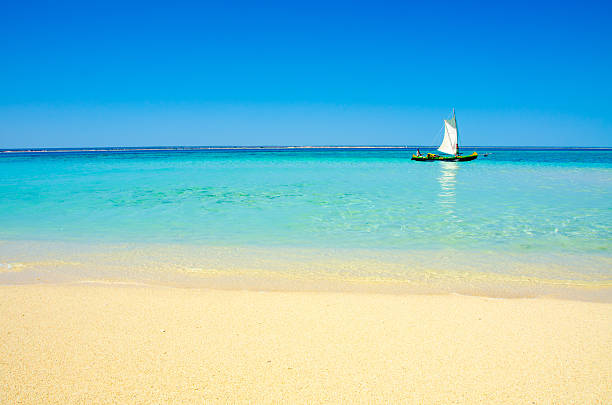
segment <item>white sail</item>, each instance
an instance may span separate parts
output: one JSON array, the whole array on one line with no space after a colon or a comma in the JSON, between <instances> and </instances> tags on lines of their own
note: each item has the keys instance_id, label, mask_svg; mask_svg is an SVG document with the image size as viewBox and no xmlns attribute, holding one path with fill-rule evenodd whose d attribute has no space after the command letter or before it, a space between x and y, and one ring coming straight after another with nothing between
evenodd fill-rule
<instances>
[{"instance_id":1,"label":"white sail","mask_svg":"<svg viewBox=\"0 0 612 405\"><path fill-rule=\"evenodd\" d=\"M453 113L453 117L449 120L444 120L445 128L444 138L442 143L438 149L441 152L452 155L457 155L457 130L456 119Z\"/></svg>"}]
</instances>

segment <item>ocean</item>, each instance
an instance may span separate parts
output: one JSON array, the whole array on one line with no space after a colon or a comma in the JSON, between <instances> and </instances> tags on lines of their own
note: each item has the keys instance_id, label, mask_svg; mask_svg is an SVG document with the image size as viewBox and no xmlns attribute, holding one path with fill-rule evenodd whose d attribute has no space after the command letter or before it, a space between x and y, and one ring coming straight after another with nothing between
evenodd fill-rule
<instances>
[{"instance_id":1,"label":"ocean","mask_svg":"<svg viewBox=\"0 0 612 405\"><path fill-rule=\"evenodd\" d=\"M0 151L0 283L63 282L134 282L222 288L324 290L362 290L386 292L460 293L493 296L551 296L612 300L612 149L475 148L481 156L473 162L414 162L409 159L415 148L265 148L237 149L200 149L196 148L38 151Z\"/></svg>"}]
</instances>

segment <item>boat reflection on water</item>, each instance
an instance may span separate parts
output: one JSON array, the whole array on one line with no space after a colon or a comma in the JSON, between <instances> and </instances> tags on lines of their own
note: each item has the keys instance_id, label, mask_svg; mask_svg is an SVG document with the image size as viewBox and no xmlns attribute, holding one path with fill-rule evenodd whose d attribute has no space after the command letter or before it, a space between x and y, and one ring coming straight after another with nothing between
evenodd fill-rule
<instances>
[{"instance_id":1,"label":"boat reflection on water","mask_svg":"<svg viewBox=\"0 0 612 405\"><path fill-rule=\"evenodd\" d=\"M455 218L455 212L454 210L456 202L456 177L459 167L459 163L455 162L440 162L440 174L437 181L440 183L440 191L438 194L442 212Z\"/></svg>"}]
</instances>

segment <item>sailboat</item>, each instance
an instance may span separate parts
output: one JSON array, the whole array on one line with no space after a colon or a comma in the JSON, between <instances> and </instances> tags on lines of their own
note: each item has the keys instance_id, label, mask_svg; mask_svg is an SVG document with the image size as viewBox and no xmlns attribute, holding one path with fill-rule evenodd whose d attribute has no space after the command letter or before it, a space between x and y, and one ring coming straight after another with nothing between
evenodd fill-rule
<instances>
[{"instance_id":1,"label":"sailboat","mask_svg":"<svg viewBox=\"0 0 612 405\"><path fill-rule=\"evenodd\" d=\"M444 153L447 155L441 156L436 154L430 153L424 156L419 153L412 156L412 160L419 161L469 161L477 158L478 154L475 152L469 155L462 155L459 153L458 138L458 131L455 111L453 108L453 115L451 119L444 119L444 138L438 150L439 151Z\"/></svg>"}]
</instances>

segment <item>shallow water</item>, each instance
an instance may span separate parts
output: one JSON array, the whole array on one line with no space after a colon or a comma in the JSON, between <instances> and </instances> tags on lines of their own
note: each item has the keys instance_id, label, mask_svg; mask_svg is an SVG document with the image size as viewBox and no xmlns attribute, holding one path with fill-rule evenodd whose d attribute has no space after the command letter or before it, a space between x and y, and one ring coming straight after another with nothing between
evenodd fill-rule
<instances>
[{"instance_id":1,"label":"shallow water","mask_svg":"<svg viewBox=\"0 0 612 405\"><path fill-rule=\"evenodd\" d=\"M263 150L33 153L0 153L0 241L0 282L18 282L32 276L85 278L108 277L112 267L113 278L138 278L188 281L170 274L191 260L202 274L216 266L226 277L246 280L237 269L267 269L295 280L334 279L346 280L431 281L431 272L444 272L445 291L453 291L452 284L468 286L478 277L495 276L497 281L529 277L534 283L557 283L609 287L612 279L612 150L497 150L490 148L488 157L465 163L410 161L411 150ZM78 263L91 263L77 271L69 265L55 265L53 272L17 264L48 260L64 263L69 251L91 252L92 257L79 256ZM116 246L131 246L133 260L112 265ZM151 261L149 252L173 246L181 255L168 254ZM149 270L129 271L140 266Z\"/></svg>"}]
</instances>

